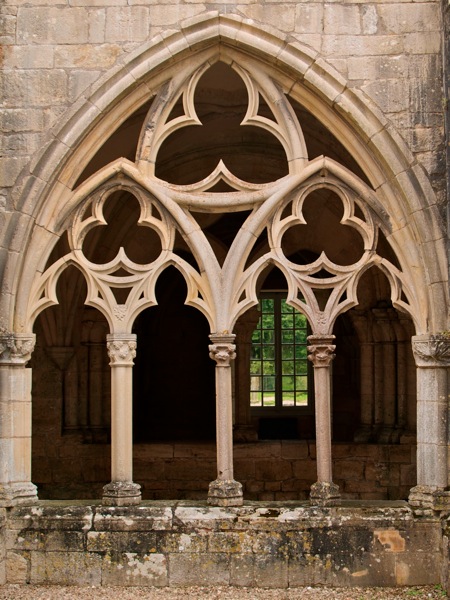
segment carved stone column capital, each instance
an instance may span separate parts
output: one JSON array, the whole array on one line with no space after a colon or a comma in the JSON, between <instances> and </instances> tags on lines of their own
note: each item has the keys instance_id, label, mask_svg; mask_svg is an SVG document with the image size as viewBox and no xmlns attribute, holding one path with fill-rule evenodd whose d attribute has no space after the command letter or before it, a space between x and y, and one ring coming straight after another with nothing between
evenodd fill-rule
<instances>
[{"instance_id":1,"label":"carved stone column capital","mask_svg":"<svg viewBox=\"0 0 450 600\"><path fill-rule=\"evenodd\" d=\"M312 335L307 338L309 344L307 348L309 353L308 358L313 364L314 368L323 367L329 367L335 356L334 351L336 347L332 342L336 339L334 335Z\"/></svg>"},{"instance_id":2,"label":"carved stone column capital","mask_svg":"<svg viewBox=\"0 0 450 600\"><path fill-rule=\"evenodd\" d=\"M209 347L210 357L215 360L218 367L229 367L232 360L236 359L236 345L233 343L235 338L235 334L211 334L209 337L213 343Z\"/></svg>"},{"instance_id":3,"label":"carved stone column capital","mask_svg":"<svg viewBox=\"0 0 450 600\"><path fill-rule=\"evenodd\" d=\"M71 346L64 347L60 346L50 346L46 348L46 352L56 366L59 370L63 371L67 370L70 363L75 354L75 348Z\"/></svg>"},{"instance_id":4,"label":"carved stone column capital","mask_svg":"<svg viewBox=\"0 0 450 600\"><path fill-rule=\"evenodd\" d=\"M30 359L35 346L36 334L18 333L9 333L0 335L0 364L9 365L20 365L24 366Z\"/></svg>"},{"instance_id":5,"label":"carved stone column capital","mask_svg":"<svg viewBox=\"0 0 450 600\"><path fill-rule=\"evenodd\" d=\"M133 360L136 356L137 338L135 334L107 334L107 348L111 366L119 365L126 366L133 366Z\"/></svg>"},{"instance_id":6,"label":"carved stone column capital","mask_svg":"<svg viewBox=\"0 0 450 600\"><path fill-rule=\"evenodd\" d=\"M413 336L412 341L412 345L416 366L424 368L441 368L450 366L450 335L443 334L425 335Z\"/></svg>"}]
</instances>

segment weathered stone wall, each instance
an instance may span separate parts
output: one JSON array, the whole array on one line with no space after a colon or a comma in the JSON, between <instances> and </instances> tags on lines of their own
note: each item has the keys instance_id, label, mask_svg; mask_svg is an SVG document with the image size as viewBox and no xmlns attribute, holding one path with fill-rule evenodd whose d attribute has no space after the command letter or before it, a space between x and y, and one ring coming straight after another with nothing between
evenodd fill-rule
<instances>
[{"instance_id":1,"label":"weathered stone wall","mask_svg":"<svg viewBox=\"0 0 450 600\"><path fill-rule=\"evenodd\" d=\"M200 507L179 502L170 504L150 503L137 508L118 509L83 505L54 506L44 503L38 508L13 508L8 522L7 543L7 581L11 583L48 583L72 585L141 585L145 586L222 585L274 587L293 587L314 584L344 586L436 584L440 582L441 557L441 533L439 519L416 520L405 503L383 507L369 504L362 508L347 507L319 509L306 506L256 505L225 509Z\"/></svg>"},{"instance_id":2,"label":"weathered stone wall","mask_svg":"<svg viewBox=\"0 0 450 600\"><path fill-rule=\"evenodd\" d=\"M6 509L0 509L0 586L6 582L6 538Z\"/></svg>"},{"instance_id":3,"label":"weathered stone wall","mask_svg":"<svg viewBox=\"0 0 450 600\"><path fill-rule=\"evenodd\" d=\"M446 178L444 120L442 89L442 7L448 20L448 1L375 1L368 4L360 1L256 2L249 0L218 4L193 0L150 2L146 0L74 0L63 6L59 0L3 0L0 7L0 134L2 142L0 165L0 229L10 222L14 225L0 239L0 271L8 251L20 252L20 225L14 202L21 192L20 175L30 172L36 154L53 135L52 128L61 127L72 104L88 97L100 78L120 63L125 64L130 53L156 36L179 29L181 23L217 11L253 20L262 29L272 26L291 43L307 44L342 75L348 87L364 92L363 101L376 104L405 141L429 175L444 220L446 216ZM7 532L8 581L12 582L185 584L191 582L272 585L297 585L317 583L373 585L431 583L439 582L441 541L437 521L415 521L407 508L314 511L302 508L277 510L249 507L227 511L188 508L165 503L165 508L142 507L126 514L97 507L13 509ZM44 495L100 496L100 486L110 478L110 446L72 443L76 439L59 435L61 407L55 404L44 417L53 426L34 439L34 477ZM247 499L303 499L316 474L314 445L306 443L270 443L236 446L236 477L244 482ZM404 498L415 479L414 446L335 445L333 449L335 477L347 499ZM213 445L166 445L135 446L135 475L149 497L204 497L208 483L215 477L215 450ZM4 565L3 541L4 514L0 514L0 565ZM169 491L159 489L162 471L171 484ZM1 315L0 326L10 328L9 315Z\"/></svg>"},{"instance_id":4,"label":"weathered stone wall","mask_svg":"<svg viewBox=\"0 0 450 600\"><path fill-rule=\"evenodd\" d=\"M450 190L450 0L443 0L444 41L444 96L443 101L445 110L446 142L447 186L447 197Z\"/></svg>"},{"instance_id":5,"label":"weathered stone wall","mask_svg":"<svg viewBox=\"0 0 450 600\"><path fill-rule=\"evenodd\" d=\"M362 90L377 104L407 142L419 161L428 171L441 203L445 201L445 163L442 98L442 21L441 0L415 2L378 0L369 4L356 0L352 2L280 2L276 0L262 3L245 0L217 5L212 2L171 0L159 3L146 0L75 0L65 7L55 0L37 0L31 4L22 0L4 0L0 8L1 80L2 98L0 116L0 129L3 139L3 156L0 169L0 193L6 218L10 218L12 207L9 191L21 171L45 142L51 129L76 99L89 96L89 89L105 73L119 62L124 62L131 51L158 35L178 28L180 22L217 10L247 18L262 26L273 26L292 41L297 40L310 46L339 71L350 87Z\"/></svg>"},{"instance_id":6,"label":"weathered stone wall","mask_svg":"<svg viewBox=\"0 0 450 600\"><path fill-rule=\"evenodd\" d=\"M443 523L442 551L442 557L441 561L442 567L441 574L441 578L443 586L447 591L447 595L450 591L449 580L449 538L450 532L448 527L449 523L447 518L447 521Z\"/></svg>"},{"instance_id":7,"label":"weathered stone wall","mask_svg":"<svg viewBox=\"0 0 450 600\"><path fill-rule=\"evenodd\" d=\"M276 501L303 500L308 498L310 487L317 479L315 443L306 441L269 441L247 444L236 444L234 448L236 478L243 484L245 498L249 500ZM343 498L370 500L407 499L410 488L416 484L415 445L333 444L333 462L334 480L339 484ZM209 483L216 478L216 449L213 443L163 443L157 444L139 444L134 446L134 480L142 486L144 499L205 499ZM81 444L74 437L66 436L59 439L51 438L53 443L35 448L32 479L38 487L40 497L49 499L100 498L102 486L110 480L110 445Z\"/></svg>"}]
</instances>

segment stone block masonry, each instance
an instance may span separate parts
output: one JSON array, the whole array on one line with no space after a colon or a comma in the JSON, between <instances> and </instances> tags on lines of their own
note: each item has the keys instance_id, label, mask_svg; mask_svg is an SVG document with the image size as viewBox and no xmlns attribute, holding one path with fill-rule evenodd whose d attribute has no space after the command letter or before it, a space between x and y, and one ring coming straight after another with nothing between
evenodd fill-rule
<instances>
[{"instance_id":1,"label":"stone block masonry","mask_svg":"<svg viewBox=\"0 0 450 600\"><path fill-rule=\"evenodd\" d=\"M0 509L0 586L6 582L6 565L5 561L6 549L5 531L6 519L6 509Z\"/></svg>"},{"instance_id":2,"label":"stone block masonry","mask_svg":"<svg viewBox=\"0 0 450 600\"><path fill-rule=\"evenodd\" d=\"M244 507L212 508L200 503L151 501L138 507L118 508L78 502L73 504L41 501L38 506L11 509L6 528L6 581L12 583L79 585L159 586L222 585L269 587L289 587L324 584L334 586L383 586L433 584L440 583L440 563L441 530L439 519L422 520L416 518L406 503L366 503L355 508L344 501L340 507L315 508L306 503L246 503Z\"/></svg>"},{"instance_id":3,"label":"stone block masonry","mask_svg":"<svg viewBox=\"0 0 450 600\"><path fill-rule=\"evenodd\" d=\"M369 5L361 2L280 2L276 0L263 3L241 0L232 4L224 3L223 10L277 29L292 39L309 46L325 60L336 67L351 88L360 88L381 108L407 141L414 140L414 154L429 168L437 194L442 190L442 166L436 158L444 152L443 114L435 101L441 101L441 6L438 0L423 2L390 2L379 0ZM0 120L14 121L14 130L30 138L38 128L44 143L51 127L74 102L84 95L88 98L90 86L142 44L170 30L178 29L183 22L203 16L219 6L203 0L148 2L141 0L73 0L66 7L58 0L42 0L35 4L24 0L4 0L0 9L0 20L3 78ZM35 146L35 141L19 152L5 152L0 186L6 189L13 185L21 170L32 157ZM429 138L435 141L430 149Z\"/></svg>"},{"instance_id":4,"label":"stone block masonry","mask_svg":"<svg viewBox=\"0 0 450 600\"><path fill-rule=\"evenodd\" d=\"M240 0L218 4L203 0L0 0L0 210L1 332L14 336L14 345L3 350L1 435L3 472L0 517L0 582L42 584L183 586L188 584L282 587L322 584L339 586L447 584L450 528L444 528L448 507L448 256L446 252L449 172L448 49L448 0L299 0ZM46 371L37 352L30 365L35 374L31 423L31 389L25 367L29 358L15 342L34 329L26 297L46 267L52 247L63 256L70 209L83 199L71 190L117 155L133 161L136 153L124 143L132 113L138 122L165 78L180 77L189 61L193 69L202 56L225 58L248 73L252 94L281 109L285 91L298 105L299 125L311 124L308 142L284 148L292 165L326 154L340 156L332 171L323 168L320 176L352 181L339 165L365 177L356 189L352 224L361 227L363 204L378 213L381 237L371 250L380 252L372 297L365 282L358 289L360 309L368 310L377 324L357 336L344 331L349 354L342 361L342 379L361 388L361 412L356 395L335 393L334 404L363 424L357 444L331 443L322 425L342 424L328 414L330 376L323 377L317 386L318 442L264 442L232 445L231 368L233 340L229 339L227 368L217 360L218 402L218 462L215 443L131 444L131 364L116 360L111 394L100 368L99 338L90 334L80 343L75 312L72 336L63 312L76 302L58 286L63 318L43 315L36 341L55 369ZM398 317L388 326L379 306L390 305L386 287L398 288L397 305L414 304L422 363L405 350L413 328ZM130 509L100 506L103 484L111 481L141 484L145 503ZM245 503L243 507L207 508L207 489L219 470L224 480L242 483ZM330 486L331 476L340 489L340 505L328 509L312 507L306 500L316 479ZM195 279L200 301L207 303L207 288L223 299L231 297L230 279L216 275L201 290ZM125 333L123 304L110 311L119 337ZM230 325L217 326L214 346L233 333ZM182 237L189 248L199 236L188 228ZM368 444L367 426L373 425L379 444ZM108 443L110 406L115 414L111 447ZM23 394L15 394L11 372L16 372ZM122 160L118 174L136 173ZM353 440L351 427L335 439ZM444 332L444 352L433 342ZM387 283L386 264L396 255ZM340 148L329 148L327 130ZM216 319L225 301L208 313ZM392 368L376 378L390 357ZM34 508L14 505L36 500ZM183 97L195 105L193 90ZM365 212L366 232L374 231ZM248 405L241 425L249 425ZM349 289L339 300L352 301ZM339 350L333 373L339 373ZM93 385L97 372L103 386ZM208 259L198 273L207 273ZM250 299L249 286L241 299ZM37 294L36 305L47 296ZM416 398L415 364L419 391Z\"/></svg>"},{"instance_id":5,"label":"stone block masonry","mask_svg":"<svg viewBox=\"0 0 450 600\"><path fill-rule=\"evenodd\" d=\"M309 491L317 476L316 447L314 442L303 440L291 440L238 444L234 446L236 478L242 483L246 500L273 500L277 501L306 500L309 496ZM407 498L410 488L416 485L415 446L409 444L389 445L334 443L333 448L334 479L339 485L344 498L358 500L395 500ZM33 441L33 481L38 485L40 499L100 498L102 486L108 481L110 466L110 444L81 444L75 436L36 437ZM210 480L215 477L215 444L206 442L135 444L134 449L134 478L142 487L143 497L150 500L183 499L205 499ZM51 438L52 446L47 445Z\"/></svg>"}]
</instances>

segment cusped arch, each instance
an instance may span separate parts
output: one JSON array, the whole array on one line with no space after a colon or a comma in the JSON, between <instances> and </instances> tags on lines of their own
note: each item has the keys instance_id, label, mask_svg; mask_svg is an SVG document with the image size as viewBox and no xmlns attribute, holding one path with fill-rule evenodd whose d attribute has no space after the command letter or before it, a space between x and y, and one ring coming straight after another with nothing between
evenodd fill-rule
<instances>
[{"instance_id":1,"label":"cusped arch","mask_svg":"<svg viewBox=\"0 0 450 600\"><path fill-rule=\"evenodd\" d=\"M408 278L397 266L376 252L380 230L385 236L389 234L389 224L383 223L384 209L379 203L373 190L353 174L331 159L322 158L310 162L307 168L297 177L282 179L277 189L246 221L245 230L257 240L267 226L268 249L242 271L241 277L236 278L231 294L240 299L237 305L233 323L251 306L257 304L257 280L269 265L275 266L283 273L288 285L288 302L307 317L313 329L323 334L330 334L338 316L349 309L358 305L357 289L360 280L365 271L376 265L385 273L390 284L392 305L411 317L417 330L425 326L421 309L421 297ZM314 190L333 190L342 203L343 215L339 222L343 225L351 225L360 236L364 250L356 262L342 265L334 262L322 251L314 261L303 264L292 263L282 247L282 238L291 227L306 224L302 209L304 201ZM328 290L331 294L325 307L320 308L314 290ZM237 244L235 252L230 252L230 261L238 262L241 253ZM230 273L240 271L235 264ZM319 276L324 270L327 274L326 279ZM246 259L251 248L251 243L247 248ZM361 217L354 214L358 207ZM288 205L292 205L292 209L286 212ZM243 236L244 245L247 239Z\"/></svg>"},{"instance_id":2,"label":"cusped arch","mask_svg":"<svg viewBox=\"0 0 450 600\"><path fill-rule=\"evenodd\" d=\"M104 138L106 128L113 122L116 128L164 84L170 86L170 77L183 72L183 65L189 65L190 72L219 59L230 63L259 65L280 83L279 94L288 94L316 115L359 161L371 184L383 209L380 213L389 232L389 240L398 257L410 286L415 292L424 315L416 333L447 329L447 317L442 308L447 305L445 250L432 188L422 169L416 163L408 148L368 97L347 87L344 79L309 47L290 43L277 30L258 27L255 23L233 16L213 14L181 25L179 31L140 48L100 81L88 96L80 99L52 132L53 137L46 148L35 160L18 189L16 204L22 225L15 232L15 243L25 249L21 256L11 255L4 273L4 289L9 291L2 299L2 311L7 328L20 332L26 330L29 291L36 274L42 272L51 249L66 225L74 205L72 188L86 164L95 153ZM120 161L111 169L124 167L124 162ZM92 177L86 185L99 184Z\"/></svg>"}]
</instances>

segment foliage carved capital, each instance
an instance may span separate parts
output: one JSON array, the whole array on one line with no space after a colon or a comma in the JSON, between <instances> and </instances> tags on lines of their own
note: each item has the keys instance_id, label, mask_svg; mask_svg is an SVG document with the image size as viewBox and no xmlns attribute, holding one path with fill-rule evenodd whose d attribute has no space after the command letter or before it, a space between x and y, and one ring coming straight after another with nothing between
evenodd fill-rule
<instances>
[{"instance_id":1,"label":"foliage carved capital","mask_svg":"<svg viewBox=\"0 0 450 600\"><path fill-rule=\"evenodd\" d=\"M36 336L33 334L9 333L0 335L0 364L6 364L25 365L30 359L35 346L35 342Z\"/></svg>"},{"instance_id":2,"label":"foliage carved capital","mask_svg":"<svg viewBox=\"0 0 450 600\"><path fill-rule=\"evenodd\" d=\"M136 355L136 351L137 343L135 334L109 334L107 337L107 348L111 366L119 365L126 366L131 366L135 363L132 362Z\"/></svg>"},{"instance_id":3,"label":"foliage carved capital","mask_svg":"<svg viewBox=\"0 0 450 600\"><path fill-rule=\"evenodd\" d=\"M332 342L334 341L335 337L334 335L312 335L307 337L309 344L307 348L309 353L308 358L313 364L314 368L321 367L329 367L335 356L334 351L336 347Z\"/></svg>"},{"instance_id":4,"label":"foliage carved capital","mask_svg":"<svg viewBox=\"0 0 450 600\"><path fill-rule=\"evenodd\" d=\"M218 367L229 367L232 360L236 359L236 346L233 342L236 336L232 334L213 334L209 336L213 344L209 345L210 357L215 360Z\"/></svg>"},{"instance_id":5,"label":"foliage carved capital","mask_svg":"<svg viewBox=\"0 0 450 600\"><path fill-rule=\"evenodd\" d=\"M450 335L442 334L437 334L435 335L429 335L413 336L412 341L412 347L417 367L429 367L427 368L438 367L450 367Z\"/></svg>"}]
</instances>

